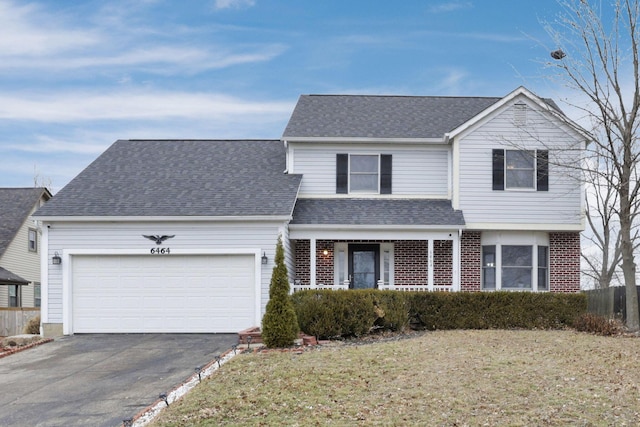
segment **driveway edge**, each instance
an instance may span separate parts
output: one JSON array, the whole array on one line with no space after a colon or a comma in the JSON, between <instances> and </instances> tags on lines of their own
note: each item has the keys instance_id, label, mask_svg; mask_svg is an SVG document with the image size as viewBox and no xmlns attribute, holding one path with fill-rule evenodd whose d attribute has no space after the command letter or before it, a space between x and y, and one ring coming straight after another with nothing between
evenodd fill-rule
<instances>
[{"instance_id":1,"label":"driveway edge","mask_svg":"<svg viewBox=\"0 0 640 427\"><path fill-rule=\"evenodd\" d=\"M245 349L229 349L218 358L211 361L201 369L200 373L194 373L184 382L166 394L166 401L160 397L151 405L141 411L132 418L132 427L141 427L145 426L161 413L161 411L169 405L182 397L186 394L203 380L209 377L223 365L237 355L242 353Z\"/></svg>"}]
</instances>

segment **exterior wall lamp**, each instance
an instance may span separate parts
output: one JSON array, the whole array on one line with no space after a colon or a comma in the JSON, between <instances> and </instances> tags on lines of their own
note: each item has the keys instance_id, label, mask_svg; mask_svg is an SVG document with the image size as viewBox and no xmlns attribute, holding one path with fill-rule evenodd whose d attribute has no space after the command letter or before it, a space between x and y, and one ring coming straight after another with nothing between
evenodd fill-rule
<instances>
[{"instance_id":1,"label":"exterior wall lamp","mask_svg":"<svg viewBox=\"0 0 640 427\"><path fill-rule=\"evenodd\" d=\"M266 256L266 252L263 252L263 256L261 258L262 265L264 265L268 264L268 257Z\"/></svg>"},{"instance_id":2,"label":"exterior wall lamp","mask_svg":"<svg viewBox=\"0 0 640 427\"><path fill-rule=\"evenodd\" d=\"M59 252L54 252L54 256L52 258L52 264L55 265L60 265L62 262L62 260L58 253Z\"/></svg>"},{"instance_id":3,"label":"exterior wall lamp","mask_svg":"<svg viewBox=\"0 0 640 427\"><path fill-rule=\"evenodd\" d=\"M327 256L329 252L327 251L329 250L325 249L323 251L323 255L326 256Z\"/></svg>"}]
</instances>

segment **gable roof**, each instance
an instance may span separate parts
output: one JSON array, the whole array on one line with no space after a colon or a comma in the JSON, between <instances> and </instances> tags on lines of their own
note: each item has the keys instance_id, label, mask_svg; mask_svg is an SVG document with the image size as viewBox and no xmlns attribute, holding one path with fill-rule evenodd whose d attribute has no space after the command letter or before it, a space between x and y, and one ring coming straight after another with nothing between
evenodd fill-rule
<instances>
[{"instance_id":1,"label":"gable roof","mask_svg":"<svg viewBox=\"0 0 640 427\"><path fill-rule=\"evenodd\" d=\"M540 98L521 87L504 97L410 96L356 95L301 95L282 136L282 140L311 139L315 138L384 139L442 140L448 134L484 112L504 103L518 94L525 94L561 116L563 114L553 100Z\"/></svg>"},{"instance_id":2,"label":"gable roof","mask_svg":"<svg viewBox=\"0 0 640 427\"><path fill-rule=\"evenodd\" d=\"M497 97L454 97L432 96L388 96L366 95L301 95L283 134L283 139L309 138L345 138L442 139L444 134L456 128L501 99Z\"/></svg>"},{"instance_id":3,"label":"gable roof","mask_svg":"<svg viewBox=\"0 0 640 427\"><path fill-rule=\"evenodd\" d=\"M430 226L453 226L457 228L465 224L462 211L453 209L450 200L417 199L358 199L336 198L314 199L298 199L291 224L336 225L389 225Z\"/></svg>"},{"instance_id":4,"label":"gable roof","mask_svg":"<svg viewBox=\"0 0 640 427\"><path fill-rule=\"evenodd\" d=\"M54 199L37 212L35 216L45 220L49 217L175 217L179 216L214 217L291 216L301 179L301 175L285 175L285 148L280 140L118 140L56 195Z\"/></svg>"},{"instance_id":5,"label":"gable roof","mask_svg":"<svg viewBox=\"0 0 640 427\"><path fill-rule=\"evenodd\" d=\"M36 204L43 195L47 200L52 196L46 188L35 188L0 188L0 255L3 254L29 215Z\"/></svg>"}]
</instances>

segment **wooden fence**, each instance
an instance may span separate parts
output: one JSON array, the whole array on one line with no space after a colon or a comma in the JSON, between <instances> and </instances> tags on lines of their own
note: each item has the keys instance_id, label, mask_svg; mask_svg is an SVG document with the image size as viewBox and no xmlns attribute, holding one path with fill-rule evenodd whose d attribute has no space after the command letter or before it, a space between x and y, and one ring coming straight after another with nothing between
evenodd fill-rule
<instances>
[{"instance_id":1,"label":"wooden fence","mask_svg":"<svg viewBox=\"0 0 640 427\"><path fill-rule=\"evenodd\" d=\"M596 314L610 318L616 317L626 321L626 288L623 286L616 286L607 288L586 291L588 298L588 311ZM636 289L640 299L640 285Z\"/></svg>"},{"instance_id":2,"label":"wooden fence","mask_svg":"<svg viewBox=\"0 0 640 427\"><path fill-rule=\"evenodd\" d=\"M10 336L22 334L26 325L27 325L30 319L40 315L40 308L0 308L0 336Z\"/></svg>"}]
</instances>

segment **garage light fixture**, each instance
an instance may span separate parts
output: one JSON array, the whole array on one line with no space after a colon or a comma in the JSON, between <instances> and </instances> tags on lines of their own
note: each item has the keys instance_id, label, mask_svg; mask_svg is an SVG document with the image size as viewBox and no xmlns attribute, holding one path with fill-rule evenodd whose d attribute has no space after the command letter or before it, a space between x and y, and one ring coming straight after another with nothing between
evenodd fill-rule
<instances>
[{"instance_id":1,"label":"garage light fixture","mask_svg":"<svg viewBox=\"0 0 640 427\"><path fill-rule=\"evenodd\" d=\"M55 265L60 265L62 262L62 260L58 253L59 252L54 252L54 256L52 258L52 264Z\"/></svg>"},{"instance_id":2,"label":"garage light fixture","mask_svg":"<svg viewBox=\"0 0 640 427\"><path fill-rule=\"evenodd\" d=\"M266 252L264 252L262 257L261 258L262 265L264 265L268 264L268 257L266 256Z\"/></svg>"}]
</instances>

